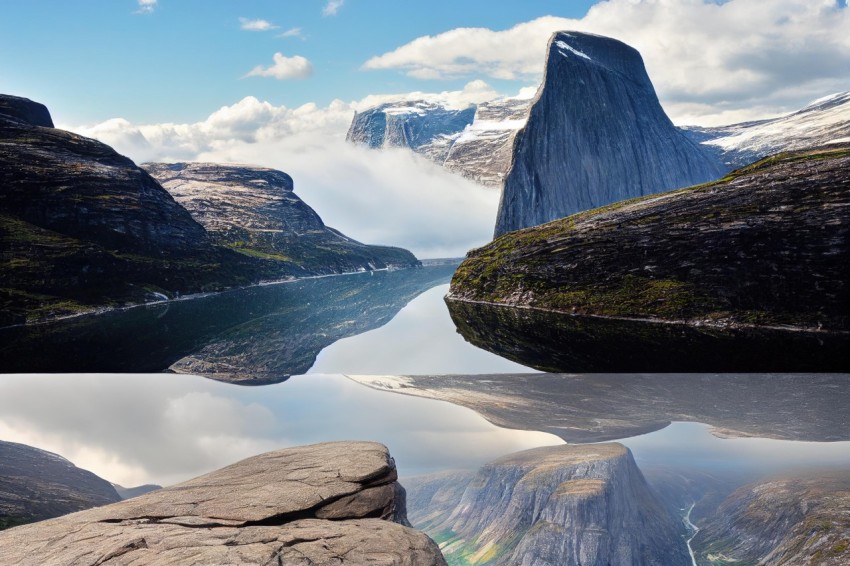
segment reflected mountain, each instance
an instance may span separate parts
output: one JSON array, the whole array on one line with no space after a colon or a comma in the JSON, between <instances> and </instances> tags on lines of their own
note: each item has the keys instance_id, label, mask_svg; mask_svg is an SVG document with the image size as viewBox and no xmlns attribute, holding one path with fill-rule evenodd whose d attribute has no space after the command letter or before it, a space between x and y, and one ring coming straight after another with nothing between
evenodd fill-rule
<instances>
[{"instance_id":1,"label":"reflected mountain","mask_svg":"<svg viewBox=\"0 0 850 566\"><path fill-rule=\"evenodd\" d=\"M0 373L49 372L125 372L142 373L166 371L197 374L218 380L247 385L258 385L284 381L291 375L307 372L321 350L340 339L359 334L386 324L413 298L434 286L447 283L454 269L453 265L297 280L289 283L254 287L208 296L59 321L48 324L0 329Z\"/></svg>"},{"instance_id":2,"label":"reflected mountain","mask_svg":"<svg viewBox=\"0 0 850 566\"><path fill-rule=\"evenodd\" d=\"M700 422L714 427L713 435L728 437L752 437L820 442L850 440L850 374L607 374L585 375L553 374L495 374L491 375L407 376L349 376L354 380L371 387L409 395L443 400L473 409L499 427L547 432L557 435L569 443L596 442L625 438L660 430L674 421Z\"/></svg>"},{"instance_id":3,"label":"reflected mountain","mask_svg":"<svg viewBox=\"0 0 850 566\"><path fill-rule=\"evenodd\" d=\"M845 372L850 370L850 351L847 333L823 333L815 331L791 331L777 327L757 327L722 328L584 316L575 316L483 303L448 300L449 311L458 331L469 343L518 363L549 372L652 372Z\"/></svg>"}]
</instances>

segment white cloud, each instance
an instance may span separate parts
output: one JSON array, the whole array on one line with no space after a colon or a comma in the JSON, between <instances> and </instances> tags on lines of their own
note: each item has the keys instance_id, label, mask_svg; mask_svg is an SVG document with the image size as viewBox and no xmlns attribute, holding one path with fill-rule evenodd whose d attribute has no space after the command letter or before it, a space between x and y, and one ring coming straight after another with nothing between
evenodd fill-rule
<instances>
[{"instance_id":1,"label":"white cloud","mask_svg":"<svg viewBox=\"0 0 850 566\"><path fill-rule=\"evenodd\" d=\"M138 4L138 8L135 13L143 14L148 13L152 13L155 9L157 5L157 0L137 0Z\"/></svg>"},{"instance_id":2,"label":"white cloud","mask_svg":"<svg viewBox=\"0 0 850 566\"><path fill-rule=\"evenodd\" d=\"M67 128L103 141L136 161L181 161L192 160L251 163L277 168L293 176L298 194L315 209L327 224L364 243L398 245L411 250L419 257L462 256L466 251L489 241L498 203L498 191L482 188L407 150L375 151L348 144L344 138L355 111L380 100L399 99L398 95L381 95L354 102L334 101L324 108L310 102L294 109L249 97L216 111L203 121L191 124L170 123L137 125L120 118L85 127ZM459 106L488 99L496 94L486 83L475 81L462 90L437 93L414 93L413 97L442 100Z\"/></svg>"},{"instance_id":3,"label":"white cloud","mask_svg":"<svg viewBox=\"0 0 850 566\"><path fill-rule=\"evenodd\" d=\"M279 28L280 27L266 20L260 19L250 19L242 17L239 18L240 24L240 29L248 31L266 31Z\"/></svg>"},{"instance_id":4,"label":"white cloud","mask_svg":"<svg viewBox=\"0 0 850 566\"><path fill-rule=\"evenodd\" d=\"M618 38L640 50L666 111L678 122L719 123L761 117L799 108L810 100L834 91L850 90L850 10L834 0L732 0L722 3L706 0L611 0L594 5L582 20L547 16L500 31L483 28L458 28L437 35L420 37L390 52L368 59L364 69L397 69L422 79L489 76L500 79L541 79L546 43L552 31L564 30L586 31Z\"/></svg>"},{"instance_id":5,"label":"white cloud","mask_svg":"<svg viewBox=\"0 0 850 566\"><path fill-rule=\"evenodd\" d=\"M274 64L268 67L264 67L259 65L252 69L246 76L272 77L279 80L302 79L312 76L313 68L309 60L301 56L286 57L278 51L273 57Z\"/></svg>"},{"instance_id":6,"label":"white cloud","mask_svg":"<svg viewBox=\"0 0 850 566\"><path fill-rule=\"evenodd\" d=\"M329 0L322 10L323 16L335 16L343 5L345 0Z\"/></svg>"},{"instance_id":7,"label":"white cloud","mask_svg":"<svg viewBox=\"0 0 850 566\"><path fill-rule=\"evenodd\" d=\"M304 39L304 36L302 32L302 29L298 27L294 27L287 30L279 34L278 37L286 38L287 37L295 37L299 38Z\"/></svg>"},{"instance_id":8,"label":"white cloud","mask_svg":"<svg viewBox=\"0 0 850 566\"><path fill-rule=\"evenodd\" d=\"M410 101L425 100L440 104L450 109L460 109L468 107L472 104L477 104L495 99L502 96L487 83L481 80L474 80L467 83L460 91L444 91L437 93L430 93L418 91L401 94L385 94L369 95L354 104L355 110L360 111L376 106L383 103L403 100Z\"/></svg>"}]
</instances>

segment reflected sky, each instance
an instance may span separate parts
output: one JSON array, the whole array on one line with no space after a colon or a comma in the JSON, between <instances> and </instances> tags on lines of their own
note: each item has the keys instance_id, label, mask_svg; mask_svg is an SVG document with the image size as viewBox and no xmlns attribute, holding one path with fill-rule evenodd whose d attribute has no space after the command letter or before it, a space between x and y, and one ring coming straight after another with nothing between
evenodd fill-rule
<instances>
[{"instance_id":1,"label":"reflected sky","mask_svg":"<svg viewBox=\"0 0 850 566\"><path fill-rule=\"evenodd\" d=\"M391 321L383 327L355 336L340 340L321 351L309 373L396 374L503 373L520 372L527 373L533 370L471 345L457 332L443 298L450 288L447 284L430 289L413 300Z\"/></svg>"},{"instance_id":2,"label":"reflected sky","mask_svg":"<svg viewBox=\"0 0 850 566\"><path fill-rule=\"evenodd\" d=\"M369 389L339 375L315 375L295 377L285 383L257 388L240 387L194 376L170 374L132 375L123 374L0 375L0 439L27 444L57 453L109 480L127 486L145 483L172 484L221 467L252 455L285 447L325 441L351 439L380 441L388 446L403 476L456 468L474 468L501 455L531 447L563 443L558 437L545 433L499 429L469 409L443 402L389 394Z\"/></svg>"},{"instance_id":3,"label":"reflected sky","mask_svg":"<svg viewBox=\"0 0 850 566\"><path fill-rule=\"evenodd\" d=\"M850 470L850 442L809 442L754 438L722 438L712 434L712 427L701 423L685 422L674 422L670 426L655 432L618 441L631 449L638 465L698 469L710 472L736 472L741 474L778 475L799 470L840 468Z\"/></svg>"}]
</instances>

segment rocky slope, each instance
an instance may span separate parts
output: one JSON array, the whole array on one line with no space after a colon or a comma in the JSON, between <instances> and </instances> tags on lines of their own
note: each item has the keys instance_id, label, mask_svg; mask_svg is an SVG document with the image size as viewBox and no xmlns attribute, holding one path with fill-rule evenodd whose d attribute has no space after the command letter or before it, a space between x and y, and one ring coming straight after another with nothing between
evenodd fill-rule
<instances>
[{"instance_id":1,"label":"rocky slope","mask_svg":"<svg viewBox=\"0 0 850 566\"><path fill-rule=\"evenodd\" d=\"M473 122L452 140L451 146L445 159L442 164L448 169L483 185L501 188L510 165L514 139L517 133L525 124L528 116L530 100L508 98L488 102L478 105Z\"/></svg>"},{"instance_id":2,"label":"rocky slope","mask_svg":"<svg viewBox=\"0 0 850 566\"><path fill-rule=\"evenodd\" d=\"M729 168L741 167L778 152L798 150L821 146L832 143L850 142L850 91L824 97L811 103L799 111L774 119L743 123L719 127L685 127L681 128L689 137L714 153Z\"/></svg>"},{"instance_id":3,"label":"rocky slope","mask_svg":"<svg viewBox=\"0 0 850 566\"><path fill-rule=\"evenodd\" d=\"M690 333L682 339L708 348L714 342L718 354L753 334L753 347L772 349L776 363L768 355L763 361L774 371L809 370L803 362L810 359L813 367L848 370L847 345L850 299L846 267L850 258L850 224L846 213L850 197L850 147L836 148L778 155L737 171L717 182L619 203L504 236L482 248L471 251L454 276L448 302L459 306L454 315L460 327L472 320L467 339L483 328L464 307L476 302L537 309L572 328L561 329L586 342L585 347L602 346L601 333L623 337L623 350L611 354L611 371L645 371L628 365L658 350L656 371L676 371L676 350L669 348L677 333ZM584 363L608 356L584 348ZM718 358L703 368L723 367L725 371L737 371ZM754 356L741 349L733 355L743 363ZM596 328L596 334L579 336L581 324ZM783 354L782 339L798 344ZM619 366L612 361L627 355L630 361ZM514 321L532 333L534 324ZM770 371L749 365L747 371ZM699 354L692 346L684 355ZM574 366L560 371L583 371ZM658 336L640 337L642 331ZM557 321L549 330L556 335Z\"/></svg>"},{"instance_id":4,"label":"rocky slope","mask_svg":"<svg viewBox=\"0 0 850 566\"><path fill-rule=\"evenodd\" d=\"M619 443L587 446L559 446L534 449L510 455L486 465L473 475L458 499L457 477L451 476L419 480L405 480L411 495L410 503L426 504L414 512L422 521L415 526L428 532L440 545L447 559L454 564L495 564L513 565L556 564L564 566L686 564L688 559L679 521L662 507L634 463L630 452Z\"/></svg>"},{"instance_id":5,"label":"rocky slope","mask_svg":"<svg viewBox=\"0 0 850 566\"><path fill-rule=\"evenodd\" d=\"M717 566L728 564L757 564L761 565L802 564L817 566L838 566L850 563L850 474L843 472L808 474L798 477L762 481L738 489L718 507L715 514L707 518L692 543L700 565Z\"/></svg>"},{"instance_id":6,"label":"rocky slope","mask_svg":"<svg viewBox=\"0 0 850 566\"><path fill-rule=\"evenodd\" d=\"M506 178L495 229L496 236L515 230L540 224L578 212L626 199L717 179L723 171L709 154L675 128L662 109L638 51L618 41L592 34L557 32L550 40L543 82L531 107L528 122L515 138L512 166Z\"/></svg>"},{"instance_id":7,"label":"rocky slope","mask_svg":"<svg viewBox=\"0 0 850 566\"><path fill-rule=\"evenodd\" d=\"M263 565L271 564L318 565L343 563L424 566L446 564L435 544L425 535L405 526L404 492L397 482L394 462L383 445L366 442L336 442L282 450L254 457L174 487L159 490L127 501L31 525L14 528L0 533L0 542L4 563L24 565L117 564L186 565L226 564Z\"/></svg>"},{"instance_id":8,"label":"rocky slope","mask_svg":"<svg viewBox=\"0 0 850 566\"><path fill-rule=\"evenodd\" d=\"M109 482L86 470L78 468L61 456L22 444L0 441L0 529L47 519L86 509L119 501L119 495Z\"/></svg>"},{"instance_id":9,"label":"rocky slope","mask_svg":"<svg viewBox=\"0 0 850 566\"><path fill-rule=\"evenodd\" d=\"M850 441L850 395L840 393L847 390L847 375L836 374L543 374L518 374L379 376L349 376L359 383L379 390L446 401L473 409L498 427L549 432L571 443L597 442L640 435L666 428L672 421L699 422L715 427L717 434L726 437L753 437L816 442Z\"/></svg>"},{"instance_id":10,"label":"rocky slope","mask_svg":"<svg viewBox=\"0 0 850 566\"><path fill-rule=\"evenodd\" d=\"M81 311L129 302L144 302L163 294L188 293L247 283L257 272L257 266L242 260L242 256L215 246L202 226L142 169L100 142L53 128L45 106L23 99L0 94L0 294L0 325Z\"/></svg>"},{"instance_id":11,"label":"rocky slope","mask_svg":"<svg viewBox=\"0 0 850 566\"><path fill-rule=\"evenodd\" d=\"M322 274L417 266L419 262L409 251L398 248L363 245L324 225L319 215L295 194L292 178L283 172L254 166L207 163L148 163L142 165L207 231L214 243L251 257L274 261L278 266L278 274Z\"/></svg>"}]
</instances>

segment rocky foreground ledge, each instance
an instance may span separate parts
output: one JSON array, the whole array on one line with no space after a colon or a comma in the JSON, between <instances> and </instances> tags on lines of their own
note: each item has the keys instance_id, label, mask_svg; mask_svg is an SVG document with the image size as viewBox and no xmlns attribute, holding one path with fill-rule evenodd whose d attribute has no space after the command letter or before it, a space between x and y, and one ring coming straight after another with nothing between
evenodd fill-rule
<instances>
[{"instance_id":1,"label":"rocky foreground ledge","mask_svg":"<svg viewBox=\"0 0 850 566\"><path fill-rule=\"evenodd\" d=\"M434 541L407 525L404 489L399 486L394 462L384 445L367 442L334 442L277 451L253 457L193 480L126 501L0 532L0 563L24 565L199 565L222 564L257 565L300 565L361 564L419 566L446 565Z\"/></svg>"}]
</instances>

